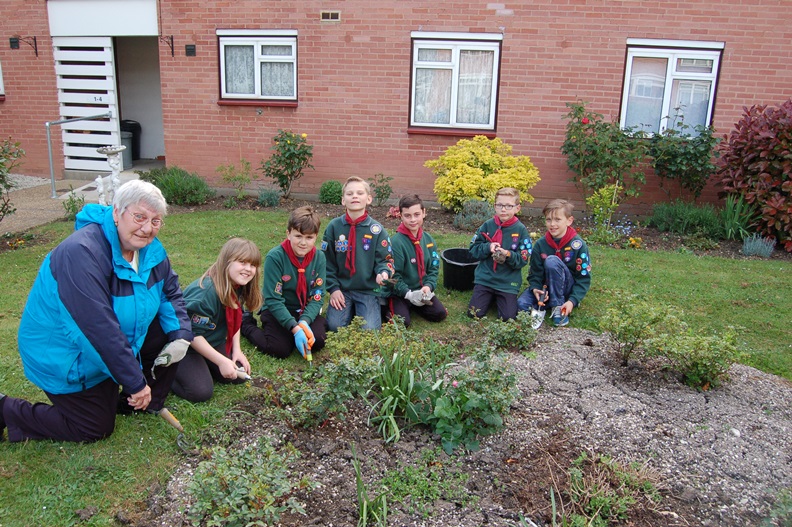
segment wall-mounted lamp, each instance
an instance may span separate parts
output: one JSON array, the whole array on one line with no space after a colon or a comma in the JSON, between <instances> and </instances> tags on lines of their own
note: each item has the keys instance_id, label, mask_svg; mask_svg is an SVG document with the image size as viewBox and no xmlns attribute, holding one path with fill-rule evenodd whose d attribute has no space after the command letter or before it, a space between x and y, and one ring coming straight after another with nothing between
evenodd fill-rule
<instances>
[{"instance_id":1,"label":"wall-mounted lamp","mask_svg":"<svg viewBox=\"0 0 792 527\"><path fill-rule=\"evenodd\" d=\"M24 42L33 48L35 52L36 57L38 57L37 40L35 36L29 37L14 36L9 38L10 49L20 49L20 42Z\"/></svg>"},{"instance_id":2,"label":"wall-mounted lamp","mask_svg":"<svg viewBox=\"0 0 792 527\"><path fill-rule=\"evenodd\" d=\"M170 36L160 36L159 39L162 42L166 43L169 47L171 52L171 57L175 56L174 51L174 39L173 35L168 35Z\"/></svg>"}]
</instances>

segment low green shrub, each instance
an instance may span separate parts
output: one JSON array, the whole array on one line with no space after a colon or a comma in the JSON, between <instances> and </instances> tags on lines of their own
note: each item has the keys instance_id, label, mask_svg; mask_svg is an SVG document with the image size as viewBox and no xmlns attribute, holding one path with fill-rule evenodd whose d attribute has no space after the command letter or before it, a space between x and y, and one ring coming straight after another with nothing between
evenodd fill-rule
<instances>
[{"instance_id":1,"label":"low green shrub","mask_svg":"<svg viewBox=\"0 0 792 527\"><path fill-rule=\"evenodd\" d=\"M622 365L627 366L630 359L645 354L644 344L659 333L671 333L684 328L684 324L673 315L674 309L670 306L655 303L625 292L608 292L614 299L613 306L605 310L598 322L601 330L610 334L614 342L616 354L621 359Z\"/></svg>"},{"instance_id":2,"label":"low green shrub","mask_svg":"<svg viewBox=\"0 0 792 527\"><path fill-rule=\"evenodd\" d=\"M280 190L276 188L264 186L259 188L257 200L258 204L264 207L275 207L280 204L281 194Z\"/></svg>"},{"instance_id":3,"label":"low green shrub","mask_svg":"<svg viewBox=\"0 0 792 527\"><path fill-rule=\"evenodd\" d=\"M230 163L227 165L221 165L216 168L216 173L221 176L223 181L232 185L235 191L234 200L243 200L246 196L246 186L259 176L253 173L251 162L241 158L239 168L236 164Z\"/></svg>"},{"instance_id":4,"label":"low green shrub","mask_svg":"<svg viewBox=\"0 0 792 527\"><path fill-rule=\"evenodd\" d=\"M65 216L68 221L73 221L76 219L76 215L81 211L85 204L85 195L77 195L74 191L73 187L70 184L70 191L66 200L62 202L65 212Z\"/></svg>"},{"instance_id":5,"label":"low green shrub","mask_svg":"<svg viewBox=\"0 0 792 527\"><path fill-rule=\"evenodd\" d=\"M767 237L763 237L757 233L754 234L744 239L742 251L745 256L759 256L763 258L770 258L776 244L776 240Z\"/></svg>"},{"instance_id":6,"label":"low green shrub","mask_svg":"<svg viewBox=\"0 0 792 527\"><path fill-rule=\"evenodd\" d=\"M373 202L374 206L379 207L386 204L392 193L392 188L389 182L395 178L379 173L372 178L369 178L369 182L373 195Z\"/></svg>"},{"instance_id":7,"label":"low green shrub","mask_svg":"<svg viewBox=\"0 0 792 527\"><path fill-rule=\"evenodd\" d=\"M723 232L720 215L712 205L707 204L699 206L695 204L681 200L677 200L667 203L658 203L653 206L651 215L647 221L648 225L656 228L662 232L671 232L683 235L701 235L714 239L721 239Z\"/></svg>"},{"instance_id":8,"label":"low green shrub","mask_svg":"<svg viewBox=\"0 0 792 527\"><path fill-rule=\"evenodd\" d=\"M532 203L533 197L527 192L539 182L539 172L528 156L512 156L512 147L498 138L492 139L479 135L470 140L462 139L450 147L436 159L427 161L423 164L436 175L434 190L441 205L455 212L459 212L468 200L477 199L493 202L498 189L505 187L513 187L519 191L522 203Z\"/></svg>"},{"instance_id":9,"label":"low green shrub","mask_svg":"<svg viewBox=\"0 0 792 527\"><path fill-rule=\"evenodd\" d=\"M196 524L218 526L244 526L261 524L272 525L278 522L283 512L306 514L303 507L294 493L312 491L316 484L304 478L296 479L289 474L289 464L299 456L299 451L289 444L278 452L268 437L262 437L255 443L242 449L227 450L223 447L214 447L209 453L209 458L200 463L189 486L189 491L195 500L188 513L189 519Z\"/></svg>"},{"instance_id":10,"label":"low green shrub","mask_svg":"<svg viewBox=\"0 0 792 527\"><path fill-rule=\"evenodd\" d=\"M672 369L682 375L683 381L688 385L697 389L706 390L720 385L723 381L728 379L728 371L732 364L744 360L744 356L738 347L736 333L734 327L729 327L723 333L707 335L692 329L678 332L661 334L651 339L648 344L651 354L663 357L669 361Z\"/></svg>"},{"instance_id":11,"label":"low green shrub","mask_svg":"<svg viewBox=\"0 0 792 527\"><path fill-rule=\"evenodd\" d=\"M515 319L511 319L504 321L498 319L490 320L486 318L475 320L471 323L483 325L481 333L485 335L488 342L497 349L506 350L526 350L533 346L538 333L532 327L530 312L526 311L520 311Z\"/></svg>"},{"instance_id":12,"label":"low green shrub","mask_svg":"<svg viewBox=\"0 0 792 527\"><path fill-rule=\"evenodd\" d=\"M302 176L304 170L314 168L311 162L313 154L313 146L309 144L305 133L299 134L284 130L279 130L273 139L274 145L270 148L273 152L268 160L262 162L260 167L265 177L272 178L282 191L285 198L289 198L293 183Z\"/></svg>"},{"instance_id":13,"label":"low green shrub","mask_svg":"<svg viewBox=\"0 0 792 527\"><path fill-rule=\"evenodd\" d=\"M327 180L320 185L319 198L320 203L339 205L341 204L343 193L343 186L339 181L333 180Z\"/></svg>"},{"instance_id":14,"label":"low green shrub","mask_svg":"<svg viewBox=\"0 0 792 527\"><path fill-rule=\"evenodd\" d=\"M475 199L466 201L462 207L462 210L456 213L454 217L453 224L456 228L463 229L469 231L474 231L480 227L484 222L490 219L494 216L494 208L492 204L482 200Z\"/></svg>"},{"instance_id":15,"label":"low green shrub","mask_svg":"<svg viewBox=\"0 0 792 527\"><path fill-rule=\"evenodd\" d=\"M204 204L215 195L215 191L201 178L196 174L190 173L183 169L174 166L170 167L153 169L147 172L135 171L142 180L150 182L158 187L162 192L167 203L178 205L197 205Z\"/></svg>"}]
</instances>

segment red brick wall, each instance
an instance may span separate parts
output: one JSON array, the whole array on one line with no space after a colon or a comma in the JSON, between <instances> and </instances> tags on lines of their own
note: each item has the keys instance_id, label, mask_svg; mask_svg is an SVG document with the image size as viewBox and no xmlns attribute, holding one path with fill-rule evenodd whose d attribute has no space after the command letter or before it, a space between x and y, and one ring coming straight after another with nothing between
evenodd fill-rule
<instances>
[{"instance_id":1,"label":"red brick wall","mask_svg":"<svg viewBox=\"0 0 792 527\"><path fill-rule=\"evenodd\" d=\"M19 142L26 153L21 166L15 171L34 176L49 177L50 172L46 136L45 122L59 120L52 45L49 31L45 0L4 0L0 13L0 60L5 90L5 100L0 103L0 138L5 139L10 136L14 142ZM54 126L51 131L52 137L54 172L59 179L63 168L61 134L59 127ZM10 49L8 38L12 36L30 37L36 36L38 51L37 58L33 48L21 41L19 49Z\"/></svg>"},{"instance_id":2,"label":"red brick wall","mask_svg":"<svg viewBox=\"0 0 792 527\"><path fill-rule=\"evenodd\" d=\"M271 139L280 127L307 134L314 147L314 171L309 171L292 190L316 194L322 181L355 175L368 178L379 172L395 177L391 184L396 194L415 192L432 197L433 174L422 165L459 139L455 136L408 135L410 31L504 32L497 135L514 146L514 153L531 157L543 178L533 192L539 202L560 195L580 202L578 191L567 181L571 175L559 150L564 136L565 103L579 98L588 101L591 109L614 119L618 117L627 38L723 41L725 45L713 122L720 136L728 132L746 105L780 103L792 94L792 14L777 0L670 1L653 3L642 0L609 1L573 0L520 1L511 3L346 0L336 4L318 1L244 0L236 1L160 0L162 35L174 35L175 57L165 45L159 46L167 162L200 174L216 186L221 184L214 168L245 158L256 166L269 156ZM218 106L218 51L215 30L220 29L297 29L299 107ZM17 91L20 72L28 79L30 66L36 66L43 82L30 98L54 111L38 114L31 124L7 126L8 99L0 109L1 129L32 134L55 110L51 52L47 45L37 61L16 62L19 56L32 54L32 50L0 50L9 98ZM28 14L13 13L17 22L0 21L6 36L23 18L27 24L40 20L42 35L46 34L45 1L14 0ZM652 179L638 205L664 197ZM320 10L341 10L341 23L320 23ZM197 57L185 57L184 44L196 44ZM715 193L709 188L704 197L712 199Z\"/></svg>"}]
</instances>

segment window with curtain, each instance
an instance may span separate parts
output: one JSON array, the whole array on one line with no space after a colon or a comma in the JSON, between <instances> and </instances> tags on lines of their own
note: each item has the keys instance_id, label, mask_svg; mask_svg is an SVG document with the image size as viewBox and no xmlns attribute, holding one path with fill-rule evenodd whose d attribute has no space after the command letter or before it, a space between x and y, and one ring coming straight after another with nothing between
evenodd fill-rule
<instances>
[{"instance_id":1,"label":"window with curtain","mask_svg":"<svg viewBox=\"0 0 792 527\"><path fill-rule=\"evenodd\" d=\"M278 101L297 101L297 45L296 32L280 32L263 31L258 33L248 30L235 32L230 30L218 30L220 50L220 72L221 98L231 100L260 99Z\"/></svg>"},{"instance_id":2,"label":"window with curtain","mask_svg":"<svg viewBox=\"0 0 792 527\"><path fill-rule=\"evenodd\" d=\"M500 47L501 35L478 35L413 32L413 50L410 125L420 127L456 128L494 130L495 124Z\"/></svg>"},{"instance_id":3,"label":"window with curtain","mask_svg":"<svg viewBox=\"0 0 792 527\"><path fill-rule=\"evenodd\" d=\"M674 126L684 133L695 134L695 126L707 126L711 123L715 90L723 44L715 42L675 41L655 41L640 39L628 39L627 60L624 81L620 124L624 128L634 128L649 133L656 133Z\"/></svg>"}]
</instances>

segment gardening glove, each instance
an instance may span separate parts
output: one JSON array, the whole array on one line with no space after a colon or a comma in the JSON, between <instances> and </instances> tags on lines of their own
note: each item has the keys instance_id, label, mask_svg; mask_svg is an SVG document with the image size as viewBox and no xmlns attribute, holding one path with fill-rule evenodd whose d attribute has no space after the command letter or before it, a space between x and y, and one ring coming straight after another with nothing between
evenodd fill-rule
<instances>
[{"instance_id":1,"label":"gardening glove","mask_svg":"<svg viewBox=\"0 0 792 527\"><path fill-rule=\"evenodd\" d=\"M308 339L305 332L302 327L298 327L298 331L294 334L295 346L304 358L308 352L310 354L310 348L308 344Z\"/></svg>"},{"instance_id":2,"label":"gardening glove","mask_svg":"<svg viewBox=\"0 0 792 527\"><path fill-rule=\"evenodd\" d=\"M421 298L423 306L424 305L431 305L432 301L431 303L432 298L434 298L435 294L431 291L428 292L423 294Z\"/></svg>"},{"instance_id":3,"label":"gardening glove","mask_svg":"<svg viewBox=\"0 0 792 527\"><path fill-rule=\"evenodd\" d=\"M423 300L423 293L419 289L414 291L408 291L405 295L405 299L411 303L416 306L420 306L424 305Z\"/></svg>"},{"instance_id":4,"label":"gardening glove","mask_svg":"<svg viewBox=\"0 0 792 527\"><path fill-rule=\"evenodd\" d=\"M152 377L155 381L154 368L157 366L169 366L183 359L185 356L190 344L186 339L177 339L166 344L156 358L152 366Z\"/></svg>"},{"instance_id":5,"label":"gardening glove","mask_svg":"<svg viewBox=\"0 0 792 527\"><path fill-rule=\"evenodd\" d=\"M303 329L306 335L307 340L308 348L311 349L315 343L315 337L311 328L307 321L303 321L298 322L298 326Z\"/></svg>"}]
</instances>

